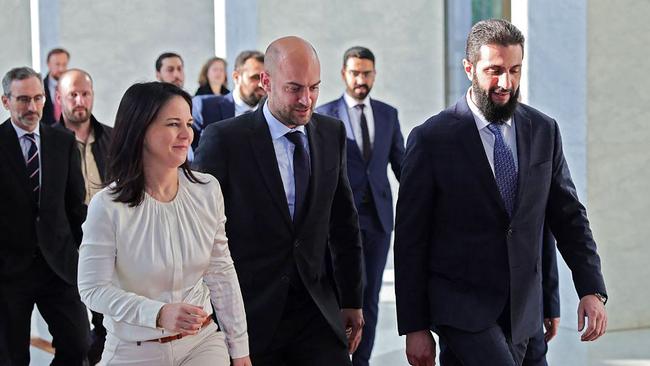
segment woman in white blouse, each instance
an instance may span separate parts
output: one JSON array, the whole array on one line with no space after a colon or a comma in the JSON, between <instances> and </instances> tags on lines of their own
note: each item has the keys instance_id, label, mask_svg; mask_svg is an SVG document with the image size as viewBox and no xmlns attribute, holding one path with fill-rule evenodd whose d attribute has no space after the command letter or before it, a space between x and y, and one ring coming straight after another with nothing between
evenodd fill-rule
<instances>
[{"instance_id":1,"label":"woman in white blouse","mask_svg":"<svg viewBox=\"0 0 650 366\"><path fill-rule=\"evenodd\" d=\"M218 181L212 176L190 171L186 157L193 138L190 95L172 84L153 82L132 85L126 92L118 108L108 168L109 186L94 196L90 203L80 251L78 285L82 300L92 310L103 313L107 337L101 365L229 365L231 357L235 366L250 365L246 319L241 293L226 237L223 199ZM211 319L213 303L218 326Z\"/></svg>"}]
</instances>

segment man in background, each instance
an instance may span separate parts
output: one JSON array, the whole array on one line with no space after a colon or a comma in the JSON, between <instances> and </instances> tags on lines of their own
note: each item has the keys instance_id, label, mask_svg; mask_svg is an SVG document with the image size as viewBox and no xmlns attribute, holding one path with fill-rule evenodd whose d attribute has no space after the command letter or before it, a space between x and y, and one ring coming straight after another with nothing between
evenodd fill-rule
<instances>
[{"instance_id":1,"label":"man in background","mask_svg":"<svg viewBox=\"0 0 650 366\"><path fill-rule=\"evenodd\" d=\"M0 227L0 293L4 298L6 311L1 315L7 323L4 327L10 361L13 366L28 366L30 358L30 337L32 312L35 304L48 326L56 351L51 365L82 365L86 363L90 334L86 308L80 300L77 283L78 248L82 237L81 225L85 218L86 210L83 178L80 168L79 155L73 135L40 123L46 96L40 75L29 67L11 69L2 80L3 89L2 104L10 113L10 118L0 125Z\"/></svg>"},{"instance_id":2,"label":"man in background","mask_svg":"<svg viewBox=\"0 0 650 366\"><path fill-rule=\"evenodd\" d=\"M346 87L344 94L339 98L320 107L315 111L342 120L346 128L347 142L347 161L348 175L359 217L365 265L363 313L365 322L362 340L352 359L354 366L368 366L374 342L378 313L379 296L393 228L393 200L387 173L388 163L399 181L404 148L404 143L399 123L397 110L393 107L369 96L375 80L375 55L366 47L352 47L344 53L341 74Z\"/></svg>"},{"instance_id":3,"label":"man in background","mask_svg":"<svg viewBox=\"0 0 650 366\"><path fill-rule=\"evenodd\" d=\"M196 149L202 132L209 124L256 110L261 100L266 94L260 83L260 76L264 68L264 54L254 50L248 50L240 53L236 59L232 76L234 83L233 91L223 96L206 95L194 97L192 111L194 122L192 126L195 132L192 147Z\"/></svg>"},{"instance_id":4,"label":"man in background","mask_svg":"<svg viewBox=\"0 0 650 366\"><path fill-rule=\"evenodd\" d=\"M84 178L86 195L84 199L86 206L94 194L100 190L105 182L106 166L108 158L108 150L112 135L112 128L101 123L92 115L94 100L93 80L87 72L79 69L70 69L60 76L57 94L57 99L62 107L62 115L61 122L55 125L55 128L72 131L75 136L77 148L80 154L80 166ZM92 311L92 323L94 327L91 333L92 342L88 356L90 363L94 365L99 362L103 349L106 334L106 330L102 325L103 315Z\"/></svg>"},{"instance_id":5,"label":"man in background","mask_svg":"<svg viewBox=\"0 0 650 366\"><path fill-rule=\"evenodd\" d=\"M47 61L48 73L43 81L46 99L43 110L42 122L48 125L52 125L59 121L61 114L61 107L56 98L56 90L60 76L66 71L70 57L70 55L68 51L62 48L54 48L48 52Z\"/></svg>"},{"instance_id":6,"label":"man in background","mask_svg":"<svg viewBox=\"0 0 650 366\"><path fill-rule=\"evenodd\" d=\"M184 73L184 62L180 55L172 52L165 52L158 57L155 64L157 81L171 83L181 88L183 88L185 76Z\"/></svg>"}]
</instances>

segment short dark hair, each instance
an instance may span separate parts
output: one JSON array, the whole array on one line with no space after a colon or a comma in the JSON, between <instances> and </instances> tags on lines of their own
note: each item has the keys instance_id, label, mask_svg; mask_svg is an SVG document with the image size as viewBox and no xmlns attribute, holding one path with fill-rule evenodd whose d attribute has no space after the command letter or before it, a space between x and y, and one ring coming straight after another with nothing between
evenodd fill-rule
<instances>
[{"instance_id":1,"label":"short dark hair","mask_svg":"<svg viewBox=\"0 0 650 366\"><path fill-rule=\"evenodd\" d=\"M524 45L525 39L522 33L510 22L502 19L490 19L477 22L472 28L467 38L466 49L466 59L474 65L479 59L481 46L485 45L494 44L503 46L520 45L522 49L522 57L523 55Z\"/></svg>"},{"instance_id":2,"label":"short dark hair","mask_svg":"<svg viewBox=\"0 0 650 366\"><path fill-rule=\"evenodd\" d=\"M343 66L344 68L349 58L355 58L366 59L372 61L375 65L375 57L371 50L365 47L359 46L354 46L345 51L343 58Z\"/></svg>"},{"instance_id":3,"label":"short dark hair","mask_svg":"<svg viewBox=\"0 0 650 366\"><path fill-rule=\"evenodd\" d=\"M128 88L121 100L117 111L112 140L109 149L108 167L106 185L112 185L111 190L115 196L114 201L125 203L132 207L140 205L144 199L144 192L145 184L143 168L143 149L146 132L150 125L156 118L161 108L175 96L180 96L187 102L191 109L191 96L180 88L173 84L161 82L136 83ZM187 159L180 167L187 178L194 183L203 183L191 172Z\"/></svg>"},{"instance_id":4,"label":"short dark hair","mask_svg":"<svg viewBox=\"0 0 650 366\"><path fill-rule=\"evenodd\" d=\"M62 48L58 47L60 48L54 48L48 52L46 60L48 63L52 55L59 54L66 54L66 55L69 61L70 57L70 54L66 49Z\"/></svg>"},{"instance_id":5,"label":"short dark hair","mask_svg":"<svg viewBox=\"0 0 650 366\"><path fill-rule=\"evenodd\" d=\"M176 57L180 59L182 64L184 64L184 62L182 58L179 54L172 52L165 52L160 55L157 59L155 65L156 71L160 72L160 71L162 67L162 63L164 59L169 58Z\"/></svg>"},{"instance_id":6,"label":"short dark hair","mask_svg":"<svg viewBox=\"0 0 650 366\"><path fill-rule=\"evenodd\" d=\"M42 85L41 75L31 68L29 67L18 67L10 70L3 76L2 82L3 94L8 97L10 96L10 91L11 83L16 80L24 80L33 77L37 78Z\"/></svg>"},{"instance_id":7,"label":"short dark hair","mask_svg":"<svg viewBox=\"0 0 650 366\"><path fill-rule=\"evenodd\" d=\"M261 63L264 63L264 54L259 51L255 50L246 50L239 53L235 61L234 70L240 70L244 65L247 60L252 58Z\"/></svg>"}]
</instances>

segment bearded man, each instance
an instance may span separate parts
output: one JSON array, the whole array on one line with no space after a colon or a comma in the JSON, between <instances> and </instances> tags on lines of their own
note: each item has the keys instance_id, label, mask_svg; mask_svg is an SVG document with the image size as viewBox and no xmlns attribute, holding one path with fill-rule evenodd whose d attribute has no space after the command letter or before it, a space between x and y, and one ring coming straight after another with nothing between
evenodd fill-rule
<instances>
[{"instance_id":1,"label":"bearded man","mask_svg":"<svg viewBox=\"0 0 650 366\"><path fill-rule=\"evenodd\" d=\"M458 102L414 129L409 137L401 174L396 220L395 258L396 292L399 334L406 334L406 353L410 365L433 365L436 352L431 330L440 337L440 365L521 365L529 340L542 328L542 243L545 222L549 225L561 254L571 270L580 302L577 310L582 341L594 341L606 331L607 319L604 304L607 298L600 262L584 206L579 201L563 153L559 127L555 120L518 101L525 38L516 27L507 21L492 19L476 23L469 33L463 67L473 86Z\"/></svg>"},{"instance_id":2,"label":"bearded man","mask_svg":"<svg viewBox=\"0 0 650 366\"><path fill-rule=\"evenodd\" d=\"M87 205L94 194L102 189L102 184L104 180L108 155L108 149L112 134L112 128L100 123L92 114L94 99L93 82L91 76L85 71L78 69L70 69L60 76L56 94L57 101L61 106L61 120L54 127L60 129L68 129L75 134L77 148L81 158L80 162L85 185L85 204ZM103 349L106 331L102 323L103 315L92 311L92 321L94 328L91 334L92 342L88 356L91 364L96 364L100 360Z\"/></svg>"}]
</instances>

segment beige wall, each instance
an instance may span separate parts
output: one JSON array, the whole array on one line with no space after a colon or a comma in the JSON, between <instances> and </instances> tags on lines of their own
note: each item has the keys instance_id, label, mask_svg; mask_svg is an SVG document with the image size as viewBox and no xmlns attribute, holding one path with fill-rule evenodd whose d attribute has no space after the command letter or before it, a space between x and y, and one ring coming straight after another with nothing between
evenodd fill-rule
<instances>
[{"instance_id":1,"label":"beige wall","mask_svg":"<svg viewBox=\"0 0 650 366\"><path fill-rule=\"evenodd\" d=\"M364 1L335 0L325 1L282 0L266 0L258 2L258 47L263 50L273 39L287 35L302 36L313 44L320 56L322 82L319 105L341 96L344 89L340 74L343 52L351 46L362 45L371 49L376 55L377 80L371 96L393 105L398 109L403 132L406 137L410 129L444 108L444 0L415 0L405 3L392 0Z\"/></svg>"},{"instance_id":2,"label":"beige wall","mask_svg":"<svg viewBox=\"0 0 650 366\"><path fill-rule=\"evenodd\" d=\"M648 68L650 29L648 18L650 11L650 2L646 0L627 0L614 3L604 0L588 1L588 72L587 79L588 101L587 105L588 123L587 139L588 195L590 216L603 259L603 269L611 300L608 304L610 330L650 328L650 200L650 118L647 113L650 102L650 72Z\"/></svg>"},{"instance_id":3,"label":"beige wall","mask_svg":"<svg viewBox=\"0 0 650 366\"><path fill-rule=\"evenodd\" d=\"M0 0L0 22L3 30L0 34L0 47L1 51L0 62L0 79L4 76L6 72L15 67L22 66L31 66L31 30L29 1L21 0ZM2 107L0 107L0 123L9 117L9 113Z\"/></svg>"}]
</instances>

